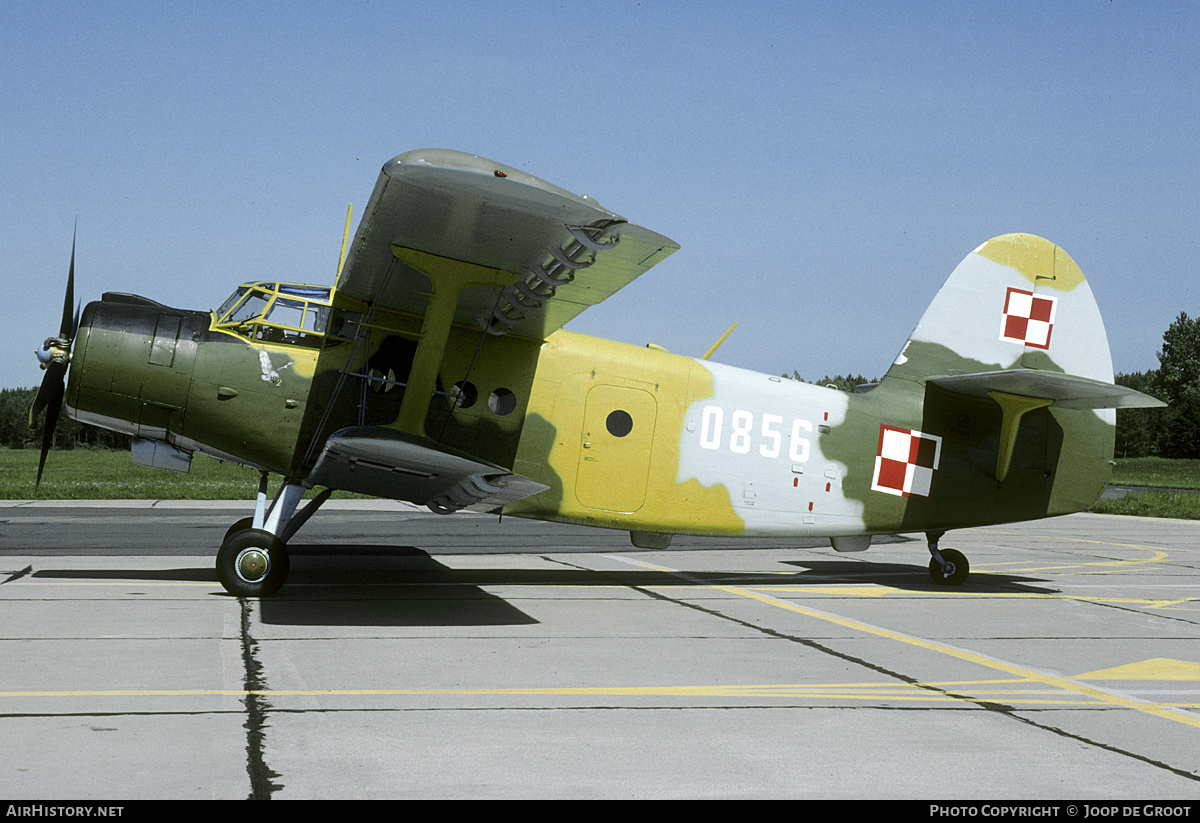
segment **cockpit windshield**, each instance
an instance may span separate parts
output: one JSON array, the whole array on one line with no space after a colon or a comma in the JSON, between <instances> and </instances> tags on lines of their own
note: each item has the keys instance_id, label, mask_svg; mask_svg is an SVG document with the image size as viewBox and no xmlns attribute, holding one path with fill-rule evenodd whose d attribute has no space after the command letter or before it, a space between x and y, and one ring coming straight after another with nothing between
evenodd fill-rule
<instances>
[{"instance_id":1,"label":"cockpit windshield","mask_svg":"<svg viewBox=\"0 0 1200 823\"><path fill-rule=\"evenodd\" d=\"M214 314L214 322L217 327L251 339L265 342L312 347L319 347L325 332L330 308L331 288L325 287L278 283L255 283L241 285Z\"/></svg>"}]
</instances>

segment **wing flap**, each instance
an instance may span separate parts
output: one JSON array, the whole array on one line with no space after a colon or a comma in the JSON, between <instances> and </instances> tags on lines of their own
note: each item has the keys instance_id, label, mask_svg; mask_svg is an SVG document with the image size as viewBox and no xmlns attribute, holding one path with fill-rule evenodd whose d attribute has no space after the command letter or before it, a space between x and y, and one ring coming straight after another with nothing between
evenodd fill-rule
<instances>
[{"instance_id":1,"label":"wing flap","mask_svg":"<svg viewBox=\"0 0 1200 823\"><path fill-rule=\"evenodd\" d=\"M460 510L489 511L549 488L542 484L421 437L381 427L364 426L343 429L330 436L306 481L311 486L319 485L429 506L435 512L445 514Z\"/></svg>"},{"instance_id":2,"label":"wing flap","mask_svg":"<svg viewBox=\"0 0 1200 823\"><path fill-rule=\"evenodd\" d=\"M454 322L483 325L493 331L543 339L591 305L600 302L679 248L668 238L631 223L587 196L578 196L521 171L474 156L447 150L424 150L403 154L385 164L350 248L337 288L340 295L422 315L428 307L429 280L403 260L403 250L410 249L431 255L513 273L518 279L514 286L468 289L459 300Z\"/></svg>"}]
</instances>

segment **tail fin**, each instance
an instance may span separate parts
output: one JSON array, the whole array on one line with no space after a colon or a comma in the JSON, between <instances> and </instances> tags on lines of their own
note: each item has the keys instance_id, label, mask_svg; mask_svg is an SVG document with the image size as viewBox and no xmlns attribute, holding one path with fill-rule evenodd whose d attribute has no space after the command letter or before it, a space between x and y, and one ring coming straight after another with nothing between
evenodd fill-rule
<instances>
[{"instance_id":1,"label":"tail fin","mask_svg":"<svg viewBox=\"0 0 1200 823\"><path fill-rule=\"evenodd\" d=\"M1088 507L1101 493L1109 476L1116 408L1163 405L1154 398L1114 384L1109 346L1098 308L1080 269L1066 252L1042 238L1026 234L1007 234L988 241L966 256L935 297L879 386L920 400L922 431L944 431L943 465L954 477L959 500L974 498L980 505L994 508L997 520L1054 514ZM1011 469L1020 477L1005 485Z\"/></svg>"},{"instance_id":2,"label":"tail fin","mask_svg":"<svg viewBox=\"0 0 1200 823\"><path fill-rule=\"evenodd\" d=\"M1021 369L1032 369L1069 374L1111 383L1113 374L1106 333L1092 293L1078 266L1066 252L1043 238L1025 234L1007 234L985 242L965 258L954 270L923 316L886 376L920 382L932 377Z\"/></svg>"}]
</instances>

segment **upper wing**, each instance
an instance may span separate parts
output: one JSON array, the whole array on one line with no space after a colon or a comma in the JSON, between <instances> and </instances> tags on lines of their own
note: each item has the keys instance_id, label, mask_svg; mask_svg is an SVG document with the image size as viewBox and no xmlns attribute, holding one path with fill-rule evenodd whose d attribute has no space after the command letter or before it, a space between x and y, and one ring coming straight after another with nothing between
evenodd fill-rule
<instances>
[{"instance_id":1,"label":"upper wing","mask_svg":"<svg viewBox=\"0 0 1200 823\"><path fill-rule=\"evenodd\" d=\"M407 249L511 273L518 279L511 286L467 289L457 303L454 322L480 325L498 334L507 332L542 340L591 305L602 301L680 247L668 238L629 222L585 196L577 196L519 170L449 149L406 152L385 164L352 243L337 286L337 294L423 315L428 305L429 281L399 257Z\"/></svg>"}]
</instances>

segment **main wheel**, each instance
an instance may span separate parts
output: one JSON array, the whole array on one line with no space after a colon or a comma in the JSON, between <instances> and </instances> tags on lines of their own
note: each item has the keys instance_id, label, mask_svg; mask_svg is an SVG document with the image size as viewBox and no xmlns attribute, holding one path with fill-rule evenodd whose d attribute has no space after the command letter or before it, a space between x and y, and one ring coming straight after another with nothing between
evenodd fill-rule
<instances>
[{"instance_id":1,"label":"main wheel","mask_svg":"<svg viewBox=\"0 0 1200 823\"><path fill-rule=\"evenodd\" d=\"M230 593L240 597L266 597L276 593L286 580L290 565L286 545L275 535L264 530L250 528L236 531L226 538L218 552L216 566L218 577L224 588Z\"/></svg>"},{"instance_id":2,"label":"main wheel","mask_svg":"<svg viewBox=\"0 0 1200 823\"><path fill-rule=\"evenodd\" d=\"M941 557L946 561L945 567L932 557L929 564L929 573L935 583L948 586L959 585L967 579L969 572L969 564L966 557L962 553L952 549L940 550Z\"/></svg>"}]
</instances>

